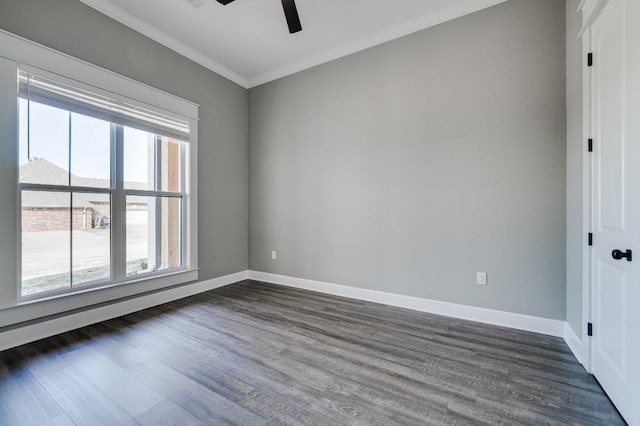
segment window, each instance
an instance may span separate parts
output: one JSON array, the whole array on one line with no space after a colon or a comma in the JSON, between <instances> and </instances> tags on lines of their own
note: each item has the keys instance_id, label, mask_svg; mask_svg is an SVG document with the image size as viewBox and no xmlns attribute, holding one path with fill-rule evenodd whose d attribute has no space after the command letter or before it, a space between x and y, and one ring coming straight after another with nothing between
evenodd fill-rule
<instances>
[{"instance_id":1,"label":"window","mask_svg":"<svg viewBox=\"0 0 640 426\"><path fill-rule=\"evenodd\" d=\"M19 160L20 246L18 256L20 260L19 294L20 298L36 298L93 287L126 283L187 270L193 265L189 256L190 228L189 150L193 121L106 91L32 67L20 66L18 99L19 121Z\"/></svg>"}]
</instances>

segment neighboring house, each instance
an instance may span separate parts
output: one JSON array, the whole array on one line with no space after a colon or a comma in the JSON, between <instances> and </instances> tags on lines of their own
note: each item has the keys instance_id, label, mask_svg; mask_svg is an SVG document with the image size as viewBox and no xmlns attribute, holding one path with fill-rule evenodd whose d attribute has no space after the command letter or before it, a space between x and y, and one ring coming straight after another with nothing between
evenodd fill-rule
<instances>
[{"instance_id":1,"label":"neighboring house","mask_svg":"<svg viewBox=\"0 0 640 426\"><path fill-rule=\"evenodd\" d=\"M23 191L21 199L22 211L22 232L61 230L68 230L71 210L71 225L73 230L84 230L109 226L111 213L109 194L77 192L73 192L73 201L69 192L57 192ZM77 176L42 158L33 158L27 163L20 166L20 181L24 183L43 183L53 185L68 185L71 178L71 185L77 186L100 188L109 188L109 181L105 179L86 178ZM127 209L146 209L146 201L141 197L136 197L136 202L129 205ZM144 188L144 184L136 183L132 185Z\"/></svg>"}]
</instances>

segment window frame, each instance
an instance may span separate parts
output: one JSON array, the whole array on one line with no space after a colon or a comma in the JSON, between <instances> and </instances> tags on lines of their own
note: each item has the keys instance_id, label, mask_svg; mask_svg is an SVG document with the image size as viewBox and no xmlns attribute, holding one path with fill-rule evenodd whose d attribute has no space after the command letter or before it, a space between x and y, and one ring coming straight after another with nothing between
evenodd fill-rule
<instances>
[{"instance_id":1,"label":"window frame","mask_svg":"<svg viewBox=\"0 0 640 426\"><path fill-rule=\"evenodd\" d=\"M20 214L18 218L18 227L23 223L22 198L22 191L58 192L70 194L70 215L73 215L73 195L79 193L104 194L109 196L111 225L110 230L110 263L109 278L74 284L73 279L73 229L69 229L70 251L70 278L69 288L49 290L25 295L22 278L22 261L20 249L18 249L19 266L18 273L18 300L35 300L55 295L63 295L94 287L126 284L130 281L169 274L186 270L187 237L185 230L187 226L185 180L184 172L188 153L188 143L180 142L180 190L176 191L129 189L125 188L124 169L124 125L110 123L110 131L109 186L104 188L73 185L70 180L68 185L60 185L45 183L30 183L18 182L18 190L17 201ZM180 199L179 237L180 241L180 266L128 275L126 268L126 249L127 245L126 232L126 200L128 196ZM69 152L71 152L73 142L70 131L68 143ZM18 247L22 246L22 232L18 233ZM161 136L153 135L156 144L161 140ZM32 100L17 97L28 102ZM69 176L74 172L70 169Z\"/></svg>"},{"instance_id":2,"label":"window frame","mask_svg":"<svg viewBox=\"0 0 640 426\"><path fill-rule=\"evenodd\" d=\"M0 81L0 87L5 89L15 83L14 111L0 111L1 119L16 118L15 127L6 129L3 133L12 137L14 147L6 147L2 151L15 153L14 168L11 172L15 177L14 194L10 195L3 187L0 195L15 201L15 230L17 241L15 252L15 274L11 270L8 278L16 284L10 287L0 282L0 326L3 326L97 304L112 300L155 291L165 288L198 280L197 155L199 105L105 69L51 49L0 29L0 60L4 60L2 77L6 78L6 69L15 66L16 82ZM20 186L18 176L18 86L17 75L21 66L32 67L89 88L96 93L104 93L116 100L127 102L152 111L181 118L189 123L190 133L189 141L182 144L184 160L181 170L183 199L182 216L182 268L156 274L143 274L120 281L115 281L77 288L72 291L49 293L21 297L21 223ZM9 227L7 219L0 224L0 231ZM72 193L74 187L70 186L64 189ZM0 96L7 93L0 90Z\"/></svg>"}]
</instances>

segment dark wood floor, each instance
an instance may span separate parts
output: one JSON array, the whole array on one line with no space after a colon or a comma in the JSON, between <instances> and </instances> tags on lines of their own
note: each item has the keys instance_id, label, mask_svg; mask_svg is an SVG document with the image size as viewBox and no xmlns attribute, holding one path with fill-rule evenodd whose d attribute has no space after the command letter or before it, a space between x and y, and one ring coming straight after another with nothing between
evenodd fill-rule
<instances>
[{"instance_id":1,"label":"dark wood floor","mask_svg":"<svg viewBox=\"0 0 640 426\"><path fill-rule=\"evenodd\" d=\"M68 333L0 353L0 424L18 425L217 424L326 424L330 425L375 424L511 424L612 425L624 423L593 378L584 371L561 339L267 284L247 281Z\"/></svg>"}]
</instances>

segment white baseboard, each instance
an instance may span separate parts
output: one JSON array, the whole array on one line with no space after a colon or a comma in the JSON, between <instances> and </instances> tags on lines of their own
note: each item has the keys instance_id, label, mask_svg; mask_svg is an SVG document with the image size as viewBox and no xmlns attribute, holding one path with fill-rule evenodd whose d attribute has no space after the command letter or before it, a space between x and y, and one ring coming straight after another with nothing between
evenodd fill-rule
<instances>
[{"instance_id":1,"label":"white baseboard","mask_svg":"<svg viewBox=\"0 0 640 426\"><path fill-rule=\"evenodd\" d=\"M585 346L582 340L577 335L569 324L570 323L565 322L564 333L563 337L568 346L577 360L584 366L584 361L585 359L584 354Z\"/></svg>"},{"instance_id":2,"label":"white baseboard","mask_svg":"<svg viewBox=\"0 0 640 426\"><path fill-rule=\"evenodd\" d=\"M579 362L583 363L584 345L572 329L565 321L549 319L513 313L383 292L256 271L242 271L236 273L139 297L60 317L35 323L9 330L0 333L0 351L93 324L197 294L235 283L247 279L251 279L350 298L384 304L440 315L544 334L563 338Z\"/></svg>"},{"instance_id":3,"label":"white baseboard","mask_svg":"<svg viewBox=\"0 0 640 426\"><path fill-rule=\"evenodd\" d=\"M495 310L427 299L341 285L255 271L248 271L248 278L255 280L315 291L345 297L384 304L440 315L506 327L549 335L557 337L564 337L565 331L565 321L549 319Z\"/></svg>"},{"instance_id":4,"label":"white baseboard","mask_svg":"<svg viewBox=\"0 0 640 426\"><path fill-rule=\"evenodd\" d=\"M231 284L247 279L248 275L247 270L217 278L178 287L159 292L130 299L81 312L67 315L53 319L34 323L6 331L0 333L0 351L93 324L142 310Z\"/></svg>"}]
</instances>

